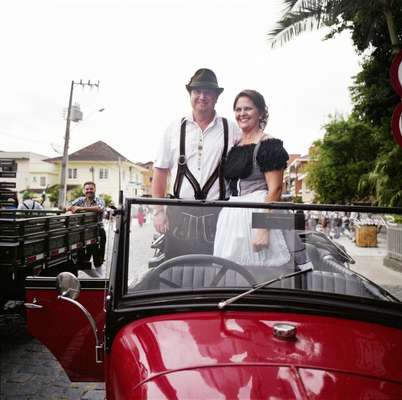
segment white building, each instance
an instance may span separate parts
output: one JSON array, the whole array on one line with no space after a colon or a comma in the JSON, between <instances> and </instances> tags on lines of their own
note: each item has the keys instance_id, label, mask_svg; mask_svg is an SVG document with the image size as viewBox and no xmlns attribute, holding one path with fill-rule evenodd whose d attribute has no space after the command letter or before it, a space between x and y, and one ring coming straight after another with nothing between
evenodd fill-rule
<instances>
[{"instance_id":1,"label":"white building","mask_svg":"<svg viewBox=\"0 0 402 400\"><path fill-rule=\"evenodd\" d=\"M312 203L314 200L314 192L307 186L306 181L307 173L305 169L306 165L309 163L310 159L308 155L301 156L300 154L290 154L289 157L288 165L284 173L284 184L285 190L283 191L293 198L299 198L305 203Z\"/></svg>"},{"instance_id":2,"label":"white building","mask_svg":"<svg viewBox=\"0 0 402 400\"><path fill-rule=\"evenodd\" d=\"M146 168L132 162L102 141L98 141L69 155L68 169L67 174L67 189L68 191L88 181L93 181L96 185L96 191L97 195L102 195L107 194L111 196L115 204L118 204L119 190L123 190L124 197L129 197L142 196L147 193L144 186L144 176L148 172ZM61 165L62 157L58 157L45 160L56 167L58 175L58 184L60 181Z\"/></svg>"},{"instance_id":3,"label":"white building","mask_svg":"<svg viewBox=\"0 0 402 400\"><path fill-rule=\"evenodd\" d=\"M39 195L45 191L47 187L51 186L58 183L58 172L55 165L46 161L45 161L48 157L40 154L29 152L10 152L0 151L0 160L14 160L17 166L15 178L5 177L0 177L0 181L7 182L11 182L15 183L15 189L19 195L20 194L25 191L34 192Z\"/></svg>"}]
</instances>

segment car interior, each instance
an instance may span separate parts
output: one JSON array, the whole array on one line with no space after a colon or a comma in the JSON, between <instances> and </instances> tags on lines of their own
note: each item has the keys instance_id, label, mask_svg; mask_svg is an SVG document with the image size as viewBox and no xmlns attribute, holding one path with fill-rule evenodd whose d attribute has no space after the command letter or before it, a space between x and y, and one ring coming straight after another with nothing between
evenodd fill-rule
<instances>
[{"instance_id":1,"label":"car interior","mask_svg":"<svg viewBox=\"0 0 402 400\"><path fill-rule=\"evenodd\" d=\"M231 288L250 288L259 283L267 281L308 268L313 269L304 274L283 279L268 286L273 288L294 289L371 298L385 300L390 300L389 296L376 285L351 270L348 263L353 261L342 248L335 246L325 235L303 230L297 230L289 224L289 215L284 215L286 229L282 230L291 258L286 264L267 268L260 265L240 265L233 261L205 254L186 254L162 261L158 266L151 268L127 290L132 293L147 290L158 290L165 291L181 289L193 289L222 287ZM256 212L253 216L253 227L261 227L260 213ZM271 227L267 221L267 216L263 215L265 227ZM278 214L274 219L274 227L278 228Z\"/></svg>"}]
</instances>

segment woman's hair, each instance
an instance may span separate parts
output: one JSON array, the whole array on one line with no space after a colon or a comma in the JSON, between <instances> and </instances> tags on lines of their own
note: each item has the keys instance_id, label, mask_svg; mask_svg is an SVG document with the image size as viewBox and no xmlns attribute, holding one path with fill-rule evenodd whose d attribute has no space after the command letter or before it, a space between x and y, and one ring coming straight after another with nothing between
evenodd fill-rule
<instances>
[{"instance_id":1,"label":"woman's hair","mask_svg":"<svg viewBox=\"0 0 402 400\"><path fill-rule=\"evenodd\" d=\"M233 106L233 110L235 110L237 102L240 97L246 97L250 99L256 107L260 115L260 120L259 124L261 129L264 129L267 123L269 115L268 108L265 102L264 98L258 91L246 89L241 91L235 98Z\"/></svg>"}]
</instances>

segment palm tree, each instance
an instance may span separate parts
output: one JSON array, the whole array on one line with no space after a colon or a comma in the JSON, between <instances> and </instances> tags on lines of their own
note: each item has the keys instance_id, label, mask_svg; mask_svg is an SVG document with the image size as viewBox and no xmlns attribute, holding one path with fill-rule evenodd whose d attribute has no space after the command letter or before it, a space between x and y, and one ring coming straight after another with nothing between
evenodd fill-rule
<instances>
[{"instance_id":1,"label":"palm tree","mask_svg":"<svg viewBox=\"0 0 402 400\"><path fill-rule=\"evenodd\" d=\"M329 26L338 25L342 29L348 27L346 23L347 18L352 19L358 18L364 21L364 26L367 27L365 34L367 43L369 43L377 26L380 18L385 18L392 48L395 53L400 49L400 45L392 12L392 6L401 0L284 0L285 7L285 11L277 27L267 34L272 47L278 44L282 45L301 33L307 30L319 29L324 26Z\"/></svg>"}]
</instances>

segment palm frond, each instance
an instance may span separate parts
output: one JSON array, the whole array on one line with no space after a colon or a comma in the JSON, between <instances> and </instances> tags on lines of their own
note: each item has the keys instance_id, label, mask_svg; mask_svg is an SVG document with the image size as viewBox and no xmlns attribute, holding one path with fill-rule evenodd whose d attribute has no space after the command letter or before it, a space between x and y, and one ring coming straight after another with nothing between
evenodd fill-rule
<instances>
[{"instance_id":1,"label":"palm frond","mask_svg":"<svg viewBox=\"0 0 402 400\"><path fill-rule=\"evenodd\" d=\"M288 12L289 11L293 8L295 7L296 3L298 3L299 0L284 0L284 13Z\"/></svg>"},{"instance_id":2,"label":"palm frond","mask_svg":"<svg viewBox=\"0 0 402 400\"><path fill-rule=\"evenodd\" d=\"M339 23L339 19L344 13L349 14L356 14L358 10L367 5L367 1L371 4L378 3L380 0L291 0L287 0L283 2L286 10L277 25L272 31L268 33L268 41L273 48L278 44L282 45L304 31L309 31L323 27L333 25Z\"/></svg>"},{"instance_id":3,"label":"palm frond","mask_svg":"<svg viewBox=\"0 0 402 400\"><path fill-rule=\"evenodd\" d=\"M288 7L288 11L284 13L281 19L277 24L277 27L268 33L268 40L273 48L279 43L281 45L289 41L294 37L305 31L310 31L314 29L318 29L322 24L325 17L323 6L326 1L311 0L293 1L295 0L286 2Z\"/></svg>"}]
</instances>

